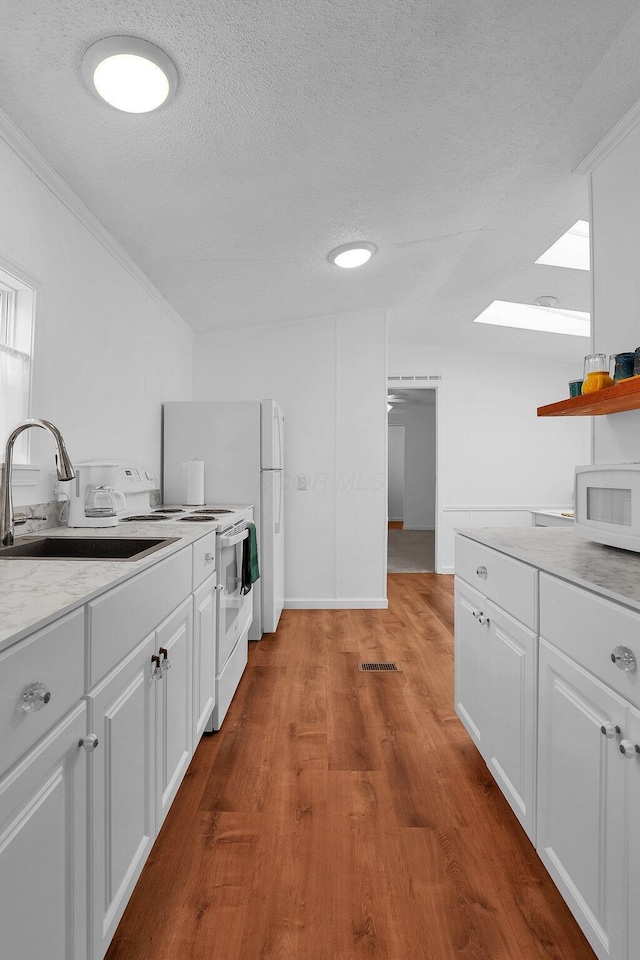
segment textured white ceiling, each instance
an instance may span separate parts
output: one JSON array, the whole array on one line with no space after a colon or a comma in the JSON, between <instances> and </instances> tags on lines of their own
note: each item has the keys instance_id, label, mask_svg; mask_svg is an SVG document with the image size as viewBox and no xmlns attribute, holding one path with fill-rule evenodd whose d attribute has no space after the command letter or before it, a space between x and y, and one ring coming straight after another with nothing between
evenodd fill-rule
<instances>
[{"instance_id":1,"label":"textured white ceiling","mask_svg":"<svg viewBox=\"0 0 640 960\"><path fill-rule=\"evenodd\" d=\"M268 0L259 4L238 0L178 4L164 0L104 0L99 4L68 0L0 0L0 104L140 265L194 330L229 329L378 307L391 309L391 335L511 352L536 350L549 341L537 335L473 327L471 320L492 299L527 299L553 293L566 308L588 309L589 276L581 272L532 265L535 258L575 220L588 217L586 183L570 173L575 165L640 95L639 16L635 0L404 0L392 3L381 0ZM177 65L181 81L175 100L152 115L134 116L115 111L88 94L79 73L83 51L96 39L117 33L139 35L165 48ZM376 242L380 252L360 271L340 271L325 260L330 248L358 237ZM567 356L586 352L578 338L555 337L556 351Z\"/></svg>"}]
</instances>

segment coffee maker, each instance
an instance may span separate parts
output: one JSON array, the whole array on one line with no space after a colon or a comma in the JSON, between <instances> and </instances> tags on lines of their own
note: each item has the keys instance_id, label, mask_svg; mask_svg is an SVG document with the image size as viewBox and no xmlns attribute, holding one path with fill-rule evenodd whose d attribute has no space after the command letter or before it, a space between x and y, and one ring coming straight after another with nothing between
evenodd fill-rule
<instances>
[{"instance_id":1,"label":"coffee maker","mask_svg":"<svg viewBox=\"0 0 640 960\"><path fill-rule=\"evenodd\" d=\"M69 527L111 527L119 524L118 514L126 508L126 501L123 493L115 488L119 475L117 463L103 461L92 461L75 465L76 478L64 485L69 501L69 515L67 523Z\"/></svg>"}]
</instances>

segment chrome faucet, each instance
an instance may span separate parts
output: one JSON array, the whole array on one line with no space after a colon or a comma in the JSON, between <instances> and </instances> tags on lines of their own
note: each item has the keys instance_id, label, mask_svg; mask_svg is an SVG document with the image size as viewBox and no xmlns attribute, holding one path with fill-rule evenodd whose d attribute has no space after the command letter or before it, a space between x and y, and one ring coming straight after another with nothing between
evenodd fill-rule
<instances>
[{"instance_id":1,"label":"chrome faucet","mask_svg":"<svg viewBox=\"0 0 640 960\"><path fill-rule=\"evenodd\" d=\"M14 541L14 520L12 494L13 451L16 440L21 433L31 427L36 427L44 429L52 435L57 447L57 474L60 481L67 481L75 478L75 472L67 451L64 440L56 426L48 421L39 419L27 419L18 424L8 437L6 445L3 481L0 493L0 546L11 546Z\"/></svg>"}]
</instances>

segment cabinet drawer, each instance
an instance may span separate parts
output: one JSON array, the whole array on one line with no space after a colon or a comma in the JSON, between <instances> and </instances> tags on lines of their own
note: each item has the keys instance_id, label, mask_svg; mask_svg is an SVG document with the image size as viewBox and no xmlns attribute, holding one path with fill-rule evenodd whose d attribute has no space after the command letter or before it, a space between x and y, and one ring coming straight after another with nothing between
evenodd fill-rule
<instances>
[{"instance_id":1,"label":"cabinet drawer","mask_svg":"<svg viewBox=\"0 0 640 960\"><path fill-rule=\"evenodd\" d=\"M456 535L455 564L456 575L481 592L501 608L531 629L536 630L537 622L537 569L461 535Z\"/></svg>"},{"instance_id":2,"label":"cabinet drawer","mask_svg":"<svg viewBox=\"0 0 640 960\"><path fill-rule=\"evenodd\" d=\"M5 770L39 739L81 699L84 691L84 607L46 627L0 653L0 728L3 732L0 742L0 770ZM26 713L22 707L23 693L32 685L40 682L51 697L40 709Z\"/></svg>"},{"instance_id":3,"label":"cabinet drawer","mask_svg":"<svg viewBox=\"0 0 640 960\"><path fill-rule=\"evenodd\" d=\"M193 590L195 591L200 584L215 571L215 549L216 533L212 532L198 540L193 545Z\"/></svg>"},{"instance_id":4,"label":"cabinet drawer","mask_svg":"<svg viewBox=\"0 0 640 960\"><path fill-rule=\"evenodd\" d=\"M88 685L93 686L184 600L190 595L192 576L192 552L190 548L185 548L121 585L89 604L89 644Z\"/></svg>"},{"instance_id":5,"label":"cabinet drawer","mask_svg":"<svg viewBox=\"0 0 640 960\"><path fill-rule=\"evenodd\" d=\"M611 654L616 646L620 645L631 648L640 666L640 614L588 591L546 574L540 574L540 635L627 699L640 707L640 685L638 671L626 672L611 661Z\"/></svg>"}]
</instances>

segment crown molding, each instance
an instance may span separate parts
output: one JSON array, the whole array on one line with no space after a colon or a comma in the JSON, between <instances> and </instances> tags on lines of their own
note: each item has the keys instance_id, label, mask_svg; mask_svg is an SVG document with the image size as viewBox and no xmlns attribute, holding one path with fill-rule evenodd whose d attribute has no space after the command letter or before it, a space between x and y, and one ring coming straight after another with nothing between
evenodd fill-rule
<instances>
[{"instance_id":1,"label":"crown molding","mask_svg":"<svg viewBox=\"0 0 640 960\"><path fill-rule=\"evenodd\" d=\"M611 153L640 121L640 101L637 101L624 115L605 136L576 167L573 172L579 175L589 174Z\"/></svg>"},{"instance_id":2,"label":"crown molding","mask_svg":"<svg viewBox=\"0 0 640 960\"><path fill-rule=\"evenodd\" d=\"M124 249L36 148L4 111L0 109L0 137L31 170L34 174L116 260L159 306L181 331L191 340L195 339L196 333L186 322Z\"/></svg>"}]
</instances>

